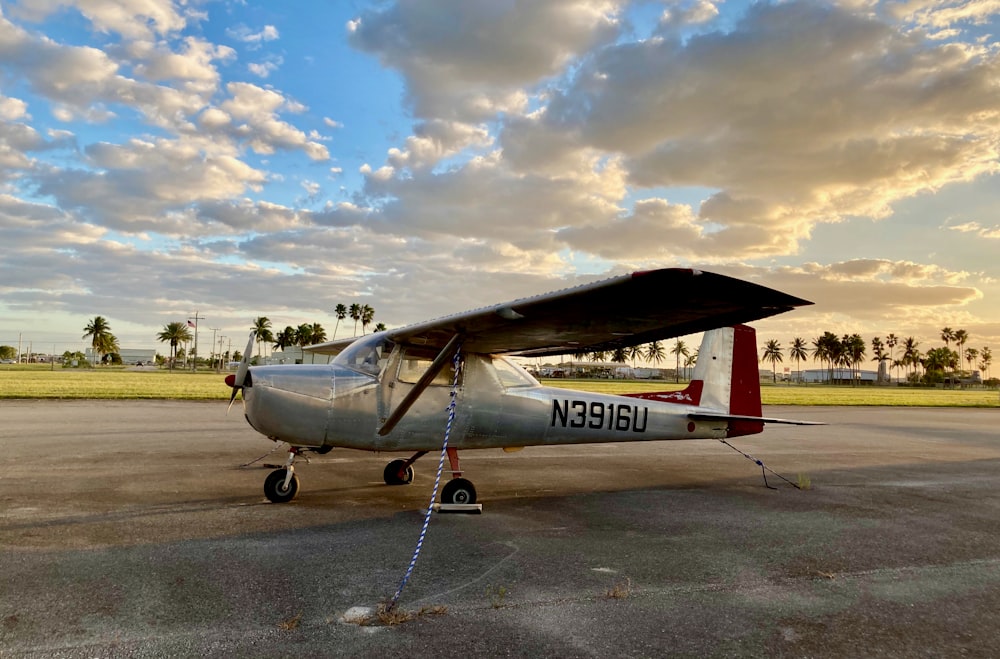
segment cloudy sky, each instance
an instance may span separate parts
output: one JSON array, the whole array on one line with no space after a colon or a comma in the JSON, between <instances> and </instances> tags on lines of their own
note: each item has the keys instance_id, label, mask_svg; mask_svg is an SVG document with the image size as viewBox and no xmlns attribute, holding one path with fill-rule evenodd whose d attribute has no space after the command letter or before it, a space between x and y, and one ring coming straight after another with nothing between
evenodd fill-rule
<instances>
[{"instance_id":1,"label":"cloudy sky","mask_svg":"<svg viewBox=\"0 0 1000 659\"><path fill-rule=\"evenodd\" d=\"M379 321L395 326L637 269L690 266L746 278L812 300L816 306L757 324L761 339L814 338L824 332L916 336L924 349L940 344L940 327L965 328L973 346L1000 346L1000 5L996 0L937 0L751 3L747 2L612 0L418 0L293 3L192 0L3 0L0 19L0 345L32 341L36 350L81 349L83 326L96 315L106 316L122 347L149 348L164 325L200 314L200 328L243 339L254 316L267 315L277 327L317 321L333 334L335 303L371 304Z\"/></svg>"}]
</instances>

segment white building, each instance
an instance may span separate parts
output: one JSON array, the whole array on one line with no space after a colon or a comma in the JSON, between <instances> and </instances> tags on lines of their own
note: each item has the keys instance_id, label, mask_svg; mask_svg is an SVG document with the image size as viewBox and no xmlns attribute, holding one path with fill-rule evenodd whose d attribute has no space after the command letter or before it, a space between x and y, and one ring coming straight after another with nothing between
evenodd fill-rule
<instances>
[{"instance_id":1,"label":"white building","mask_svg":"<svg viewBox=\"0 0 1000 659\"><path fill-rule=\"evenodd\" d=\"M118 352L123 364L128 365L134 365L139 363L146 364L154 364L157 350L153 349L135 349L122 348ZM95 363L96 356L92 347L87 347L85 355L87 360L91 363Z\"/></svg>"}]
</instances>

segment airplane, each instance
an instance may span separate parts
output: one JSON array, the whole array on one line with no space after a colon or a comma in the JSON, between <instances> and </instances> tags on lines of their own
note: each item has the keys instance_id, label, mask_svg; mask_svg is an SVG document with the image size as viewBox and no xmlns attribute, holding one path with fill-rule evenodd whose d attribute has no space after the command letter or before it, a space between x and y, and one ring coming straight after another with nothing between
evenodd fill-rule
<instances>
[{"instance_id":1,"label":"airplane","mask_svg":"<svg viewBox=\"0 0 1000 659\"><path fill-rule=\"evenodd\" d=\"M225 380L231 388L230 407L241 392L247 421L258 432L290 447L285 465L267 475L263 493L274 504L293 500L300 489L294 463L306 450L323 454L336 447L379 452L404 452L410 456L389 461L382 478L387 485L411 484L416 460L432 451L441 452L448 431L446 452L452 476L441 490L441 504L476 504L475 484L463 476L458 452L475 449L519 450L528 446L687 439L722 439L762 432L765 423L813 424L808 422L762 417L755 331L744 324L813 303L754 283L695 269L667 268L629 274L355 338L336 340L304 348L312 353L335 356L329 364L248 366L255 336L252 332L238 370ZM695 333L704 332L691 382L681 391L619 395L583 392L544 386L509 356L542 357L613 350Z\"/></svg>"}]
</instances>

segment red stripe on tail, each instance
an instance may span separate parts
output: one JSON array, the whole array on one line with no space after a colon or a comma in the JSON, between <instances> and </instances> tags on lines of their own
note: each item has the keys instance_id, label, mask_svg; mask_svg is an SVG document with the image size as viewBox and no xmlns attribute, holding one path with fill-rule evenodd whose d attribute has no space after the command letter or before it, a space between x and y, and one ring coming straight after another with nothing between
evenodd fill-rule
<instances>
[{"instance_id":1,"label":"red stripe on tail","mask_svg":"<svg viewBox=\"0 0 1000 659\"><path fill-rule=\"evenodd\" d=\"M729 414L745 416L762 416L762 410L755 329L745 325L738 325L734 328L734 338L730 406ZM728 437L733 437L761 433L764 427L763 422L747 421L729 421Z\"/></svg>"},{"instance_id":2,"label":"red stripe on tail","mask_svg":"<svg viewBox=\"0 0 1000 659\"><path fill-rule=\"evenodd\" d=\"M664 392L630 393L625 396L661 402L699 406L701 398L704 384L702 380L692 380L686 388L680 391Z\"/></svg>"}]
</instances>

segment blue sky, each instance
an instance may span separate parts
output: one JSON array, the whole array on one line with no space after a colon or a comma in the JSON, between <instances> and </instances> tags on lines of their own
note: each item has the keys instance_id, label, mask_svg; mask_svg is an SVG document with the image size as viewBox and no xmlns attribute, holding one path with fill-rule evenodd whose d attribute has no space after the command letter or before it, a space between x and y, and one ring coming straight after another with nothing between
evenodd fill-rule
<instances>
[{"instance_id":1,"label":"blue sky","mask_svg":"<svg viewBox=\"0 0 1000 659\"><path fill-rule=\"evenodd\" d=\"M825 332L915 336L925 349L939 344L940 327L965 328L973 346L1000 345L1000 166L1000 53L993 5L984 1L765 3L694 1L554 0L287 3L144 0L37 0L0 4L0 345L29 340L50 350L79 349L87 320L103 314L124 347L152 347L162 326L198 312L225 333L243 337L254 317L266 314L277 327L318 321L332 333L336 303L369 303L390 327L636 269L692 266L751 279L814 301L816 306L758 324L761 339L813 338Z\"/></svg>"}]
</instances>

